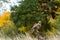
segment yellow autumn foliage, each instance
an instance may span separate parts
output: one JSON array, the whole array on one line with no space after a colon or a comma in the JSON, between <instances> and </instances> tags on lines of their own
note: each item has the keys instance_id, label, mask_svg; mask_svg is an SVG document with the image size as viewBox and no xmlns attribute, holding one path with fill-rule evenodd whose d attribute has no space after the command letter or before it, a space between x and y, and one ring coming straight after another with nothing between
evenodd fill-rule
<instances>
[{"instance_id":1,"label":"yellow autumn foliage","mask_svg":"<svg viewBox=\"0 0 60 40\"><path fill-rule=\"evenodd\" d=\"M47 15L47 19L50 19L52 17L49 15Z\"/></svg>"},{"instance_id":2,"label":"yellow autumn foliage","mask_svg":"<svg viewBox=\"0 0 60 40\"><path fill-rule=\"evenodd\" d=\"M58 9L56 11L52 11L56 14L60 14L60 7L56 6L53 6Z\"/></svg>"},{"instance_id":3,"label":"yellow autumn foliage","mask_svg":"<svg viewBox=\"0 0 60 40\"><path fill-rule=\"evenodd\" d=\"M5 24L2 23L0 23L0 27L1 27Z\"/></svg>"},{"instance_id":4,"label":"yellow autumn foliage","mask_svg":"<svg viewBox=\"0 0 60 40\"><path fill-rule=\"evenodd\" d=\"M55 35L58 30L53 27L52 27L51 31L47 31L46 34L47 36L51 37Z\"/></svg>"},{"instance_id":5,"label":"yellow autumn foliage","mask_svg":"<svg viewBox=\"0 0 60 40\"><path fill-rule=\"evenodd\" d=\"M1 19L6 20L10 18L10 12L6 12L8 11L4 12L3 13L1 17Z\"/></svg>"},{"instance_id":6,"label":"yellow autumn foliage","mask_svg":"<svg viewBox=\"0 0 60 40\"><path fill-rule=\"evenodd\" d=\"M52 24L56 23L57 19L54 19L52 17L48 23Z\"/></svg>"},{"instance_id":7,"label":"yellow autumn foliage","mask_svg":"<svg viewBox=\"0 0 60 40\"><path fill-rule=\"evenodd\" d=\"M60 14L60 12L58 11L56 12L54 13L56 14Z\"/></svg>"},{"instance_id":8,"label":"yellow autumn foliage","mask_svg":"<svg viewBox=\"0 0 60 40\"><path fill-rule=\"evenodd\" d=\"M51 36L49 37L53 36L54 33L50 31L46 32L46 35Z\"/></svg>"},{"instance_id":9,"label":"yellow autumn foliage","mask_svg":"<svg viewBox=\"0 0 60 40\"><path fill-rule=\"evenodd\" d=\"M51 22L52 24L56 22L56 19L52 19Z\"/></svg>"},{"instance_id":10,"label":"yellow autumn foliage","mask_svg":"<svg viewBox=\"0 0 60 40\"><path fill-rule=\"evenodd\" d=\"M22 32L26 31L26 27L22 26L18 29L21 33Z\"/></svg>"},{"instance_id":11,"label":"yellow autumn foliage","mask_svg":"<svg viewBox=\"0 0 60 40\"><path fill-rule=\"evenodd\" d=\"M60 2L60 0L53 0L59 2Z\"/></svg>"},{"instance_id":12,"label":"yellow autumn foliage","mask_svg":"<svg viewBox=\"0 0 60 40\"><path fill-rule=\"evenodd\" d=\"M6 11L5 12L4 11L2 15L0 15L0 26L1 28L4 24L12 22L8 19L10 19L10 12Z\"/></svg>"},{"instance_id":13,"label":"yellow autumn foliage","mask_svg":"<svg viewBox=\"0 0 60 40\"><path fill-rule=\"evenodd\" d=\"M57 8L57 6L54 7Z\"/></svg>"},{"instance_id":14,"label":"yellow autumn foliage","mask_svg":"<svg viewBox=\"0 0 60 40\"><path fill-rule=\"evenodd\" d=\"M60 14L60 8L59 6L56 12L55 10L55 14Z\"/></svg>"},{"instance_id":15,"label":"yellow autumn foliage","mask_svg":"<svg viewBox=\"0 0 60 40\"><path fill-rule=\"evenodd\" d=\"M58 30L53 27L52 26L52 30L50 30L54 33L58 31Z\"/></svg>"}]
</instances>

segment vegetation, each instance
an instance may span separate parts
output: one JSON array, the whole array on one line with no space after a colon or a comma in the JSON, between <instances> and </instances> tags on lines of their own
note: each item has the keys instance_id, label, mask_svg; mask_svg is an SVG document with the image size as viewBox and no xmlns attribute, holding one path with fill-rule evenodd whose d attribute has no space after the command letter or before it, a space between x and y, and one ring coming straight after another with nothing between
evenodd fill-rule
<instances>
[{"instance_id":1,"label":"vegetation","mask_svg":"<svg viewBox=\"0 0 60 40\"><path fill-rule=\"evenodd\" d=\"M32 27L36 22L41 21L42 23L42 25L40 29L39 30L40 34L43 36L52 36L56 34L58 34L58 33L60 30L60 24L59 26L60 22L60 0L42 0L44 1L40 0L26 0L19 2L22 3L18 6L15 6L11 7L11 12L8 12L6 11L2 13L4 14L0 15L0 33L3 34L10 35L11 34L12 35L16 33L23 33L27 32L30 33Z\"/></svg>"},{"instance_id":2,"label":"vegetation","mask_svg":"<svg viewBox=\"0 0 60 40\"><path fill-rule=\"evenodd\" d=\"M18 6L17 7L12 7L15 8L14 10L12 9L13 12L11 13L11 18L13 22L14 22L17 28L23 27L22 26L23 26L27 28L27 30L30 30L32 26L34 25L35 23L39 21L42 21L42 26L41 29L39 31L40 31L40 34L45 35L49 34L50 35L50 34L54 34L56 32L56 30L59 30L59 27L57 25L58 25L57 22L59 18L58 17L60 15L60 5L59 4L60 4L60 2L58 0L44 0L42 1L42 0L31 0L29 1L29 0L25 0L21 2L21 4ZM56 26L54 26L56 24ZM57 26L57 27L56 26ZM57 28L58 27L58 28ZM19 31L19 30L18 30Z\"/></svg>"},{"instance_id":3,"label":"vegetation","mask_svg":"<svg viewBox=\"0 0 60 40\"><path fill-rule=\"evenodd\" d=\"M14 35L15 35L16 31L16 27L12 21L10 19L10 15L11 13L6 11L5 12L4 11L2 15L0 15L0 36L5 34L6 35L11 35L9 36Z\"/></svg>"}]
</instances>

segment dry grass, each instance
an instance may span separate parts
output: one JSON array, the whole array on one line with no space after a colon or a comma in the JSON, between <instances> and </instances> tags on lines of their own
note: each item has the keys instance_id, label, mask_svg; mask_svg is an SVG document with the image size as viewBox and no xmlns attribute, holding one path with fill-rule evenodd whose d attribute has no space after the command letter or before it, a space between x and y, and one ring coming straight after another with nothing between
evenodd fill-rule
<instances>
[{"instance_id":1,"label":"dry grass","mask_svg":"<svg viewBox=\"0 0 60 40\"><path fill-rule=\"evenodd\" d=\"M0 40L37 40L37 38L33 38L28 34L25 35L21 34L23 35L18 35L14 37L2 36L1 35Z\"/></svg>"},{"instance_id":2,"label":"dry grass","mask_svg":"<svg viewBox=\"0 0 60 40\"><path fill-rule=\"evenodd\" d=\"M24 34L20 35L20 34L14 37L2 36L1 35L0 40L39 40L36 38L32 38L29 34L23 35ZM56 36L51 37L47 37L49 38L45 40L60 40L60 36L54 35Z\"/></svg>"}]
</instances>

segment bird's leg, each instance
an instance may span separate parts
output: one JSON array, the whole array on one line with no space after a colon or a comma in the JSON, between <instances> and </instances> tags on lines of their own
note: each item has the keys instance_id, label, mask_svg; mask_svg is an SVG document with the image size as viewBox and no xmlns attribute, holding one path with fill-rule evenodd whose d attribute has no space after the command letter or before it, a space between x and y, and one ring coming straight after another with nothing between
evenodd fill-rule
<instances>
[{"instance_id":1,"label":"bird's leg","mask_svg":"<svg viewBox=\"0 0 60 40\"><path fill-rule=\"evenodd\" d=\"M40 35L38 30L36 33L35 33L37 38L39 39L37 40L45 40L45 38Z\"/></svg>"}]
</instances>

